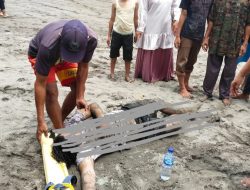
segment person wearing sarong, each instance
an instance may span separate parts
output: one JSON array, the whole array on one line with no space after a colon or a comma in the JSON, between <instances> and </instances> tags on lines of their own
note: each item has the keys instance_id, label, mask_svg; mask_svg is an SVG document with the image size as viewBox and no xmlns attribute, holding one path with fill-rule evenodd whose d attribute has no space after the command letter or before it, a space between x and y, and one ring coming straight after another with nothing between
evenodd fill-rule
<instances>
[{"instance_id":1,"label":"person wearing sarong","mask_svg":"<svg viewBox=\"0 0 250 190\"><path fill-rule=\"evenodd\" d=\"M135 78L142 78L143 81L147 82L168 81L172 79L174 74L173 67L173 52L174 32L177 26L180 13L179 4L180 6L180 0L141 0L139 4L139 25L136 33L138 50L137 54L135 72Z\"/></svg>"}]
</instances>

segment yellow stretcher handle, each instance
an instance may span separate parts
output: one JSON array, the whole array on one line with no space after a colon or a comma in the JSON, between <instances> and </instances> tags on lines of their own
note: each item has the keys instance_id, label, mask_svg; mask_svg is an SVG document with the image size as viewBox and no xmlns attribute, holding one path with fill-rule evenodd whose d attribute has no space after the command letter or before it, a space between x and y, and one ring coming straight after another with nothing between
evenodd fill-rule
<instances>
[{"instance_id":1,"label":"yellow stretcher handle","mask_svg":"<svg viewBox=\"0 0 250 190\"><path fill-rule=\"evenodd\" d=\"M60 184L61 185L66 188L68 188L68 190L74 190L74 188L72 184L68 183L64 183ZM59 185L57 184L58 185L54 185L50 186L48 190L54 190L55 186Z\"/></svg>"}]
</instances>

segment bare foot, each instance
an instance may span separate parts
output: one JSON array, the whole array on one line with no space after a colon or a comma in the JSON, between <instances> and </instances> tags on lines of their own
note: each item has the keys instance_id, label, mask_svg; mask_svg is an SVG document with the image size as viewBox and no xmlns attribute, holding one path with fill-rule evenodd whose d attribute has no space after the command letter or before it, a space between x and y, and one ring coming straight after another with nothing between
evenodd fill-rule
<instances>
[{"instance_id":1,"label":"bare foot","mask_svg":"<svg viewBox=\"0 0 250 190\"><path fill-rule=\"evenodd\" d=\"M193 88L189 86L185 86L188 92L194 92L194 89Z\"/></svg>"},{"instance_id":2,"label":"bare foot","mask_svg":"<svg viewBox=\"0 0 250 190\"><path fill-rule=\"evenodd\" d=\"M5 18L9 16L8 15L5 10L4 11L0 11L2 12L2 16Z\"/></svg>"},{"instance_id":3,"label":"bare foot","mask_svg":"<svg viewBox=\"0 0 250 190\"><path fill-rule=\"evenodd\" d=\"M125 77L125 81L131 83L135 81L129 77Z\"/></svg>"},{"instance_id":4,"label":"bare foot","mask_svg":"<svg viewBox=\"0 0 250 190\"><path fill-rule=\"evenodd\" d=\"M250 178L246 178L242 180L241 179L241 184L245 187L250 187Z\"/></svg>"},{"instance_id":5,"label":"bare foot","mask_svg":"<svg viewBox=\"0 0 250 190\"><path fill-rule=\"evenodd\" d=\"M0 12L0 16L4 16L3 12L1 10Z\"/></svg>"},{"instance_id":6,"label":"bare foot","mask_svg":"<svg viewBox=\"0 0 250 190\"><path fill-rule=\"evenodd\" d=\"M249 94L245 94L243 93L241 94L240 94L236 96L235 96L231 98L237 99L241 99L247 101L249 100Z\"/></svg>"},{"instance_id":7,"label":"bare foot","mask_svg":"<svg viewBox=\"0 0 250 190\"><path fill-rule=\"evenodd\" d=\"M109 74L108 77L110 80L115 81L115 77L114 74Z\"/></svg>"},{"instance_id":8,"label":"bare foot","mask_svg":"<svg viewBox=\"0 0 250 190\"><path fill-rule=\"evenodd\" d=\"M175 81L177 81L176 77L172 75L170 78L170 80Z\"/></svg>"},{"instance_id":9,"label":"bare foot","mask_svg":"<svg viewBox=\"0 0 250 190\"><path fill-rule=\"evenodd\" d=\"M9 16L7 13L3 13L3 17L6 18Z\"/></svg>"},{"instance_id":10,"label":"bare foot","mask_svg":"<svg viewBox=\"0 0 250 190\"><path fill-rule=\"evenodd\" d=\"M180 95L185 98L191 98L192 97L190 93L185 89L181 89L180 91Z\"/></svg>"},{"instance_id":11,"label":"bare foot","mask_svg":"<svg viewBox=\"0 0 250 190\"><path fill-rule=\"evenodd\" d=\"M222 101L225 106L229 106L231 103L231 101L227 98L223 99Z\"/></svg>"}]
</instances>

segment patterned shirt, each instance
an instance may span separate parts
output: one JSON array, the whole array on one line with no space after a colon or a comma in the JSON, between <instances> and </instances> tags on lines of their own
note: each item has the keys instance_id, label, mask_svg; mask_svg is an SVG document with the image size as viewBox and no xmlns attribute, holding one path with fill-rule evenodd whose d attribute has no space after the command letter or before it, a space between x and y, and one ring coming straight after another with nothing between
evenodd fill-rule
<instances>
[{"instance_id":1,"label":"patterned shirt","mask_svg":"<svg viewBox=\"0 0 250 190\"><path fill-rule=\"evenodd\" d=\"M236 57L239 55L240 48L243 38L244 40L245 27L250 24L250 0L215 0L211 11L209 16L209 20L213 22L213 27L210 35L209 44L209 54L216 54L221 56Z\"/></svg>"},{"instance_id":2,"label":"patterned shirt","mask_svg":"<svg viewBox=\"0 0 250 190\"><path fill-rule=\"evenodd\" d=\"M205 26L206 22L213 0L182 0L180 6L181 9L187 10L187 17L185 21L181 32L181 36L189 39L194 40L202 41L204 36Z\"/></svg>"}]
</instances>

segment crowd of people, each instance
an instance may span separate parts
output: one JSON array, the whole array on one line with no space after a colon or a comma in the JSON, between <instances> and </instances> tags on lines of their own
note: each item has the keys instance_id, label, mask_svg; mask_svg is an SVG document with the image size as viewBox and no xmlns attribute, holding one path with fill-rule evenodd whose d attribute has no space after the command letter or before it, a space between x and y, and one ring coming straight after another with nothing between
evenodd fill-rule
<instances>
[{"instance_id":1,"label":"crowd of people","mask_svg":"<svg viewBox=\"0 0 250 190\"><path fill-rule=\"evenodd\" d=\"M146 82L153 83L157 81L168 81L174 79L175 72L178 79L181 96L188 98L192 96L193 90L189 83L189 80L201 48L208 53L206 73L203 80L204 101L212 98L214 89L223 61L225 62L219 85L219 97L225 105L230 105L230 97L248 99L250 91L250 77L246 77L250 70L250 59L234 80L237 64L237 59L246 52L250 34L250 2L245 0L141 0L113 0L107 38L107 44L110 48L110 79L115 79L115 67L121 46L123 50L123 59L125 63L125 81L131 82L130 73L130 67L133 55L133 42L135 41L138 48L135 69L135 78L140 78ZM29 44L28 58L34 70L36 78L34 86L37 115L37 138L40 143L41 133L48 134L48 128L45 121L44 109L45 107L55 129L64 127L64 121L75 107L87 111L89 107L85 99L85 85L88 74L89 63L97 46L97 37L94 31L80 20L60 20L47 25L39 31ZM70 87L70 93L66 96L61 108L58 101L58 90L56 82L56 74L62 86ZM0 16L7 16L4 5L4 1L0 0L1 9ZM173 51L174 45L178 50L176 61L176 69L174 69L174 60ZM237 93L242 82L246 84L242 94ZM245 180L244 184L250 185L249 180Z\"/></svg>"},{"instance_id":2,"label":"crowd of people","mask_svg":"<svg viewBox=\"0 0 250 190\"><path fill-rule=\"evenodd\" d=\"M216 1L210 0L198 1L184 0L160 1L142 0L139 3L139 12L136 1L121 1L115 0L112 5L112 13L109 25L109 29L107 42L110 46L111 68L110 78L114 79L114 66L119 55L120 48L123 47L123 58L125 62L126 74L125 78L128 82L130 66L132 57L133 33L133 28L135 28L135 41L138 48L136 59L135 72L134 78L141 78L143 81L151 83L158 81L168 81L174 78L174 69L173 46L179 49L176 60L176 67L175 72L178 79L181 96L188 98L192 97L193 88L189 84L189 80L198 56L201 46L204 51L208 51L207 66L206 72L203 83L204 97L200 100L204 101L213 97L213 91L218 78L223 60L225 63L219 84L219 97L225 105L230 105L230 85L235 75L238 57L243 56L246 51L250 33L250 25L249 2L245 1L240 2L231 0ZM238 98L248 99L245 91L242 96L233 97ZM205 33L206 22L208 26ZM120 34L124 38L119 38ZM249 83L247 79L245 84Z\"/></svg>"}]
</instances>

